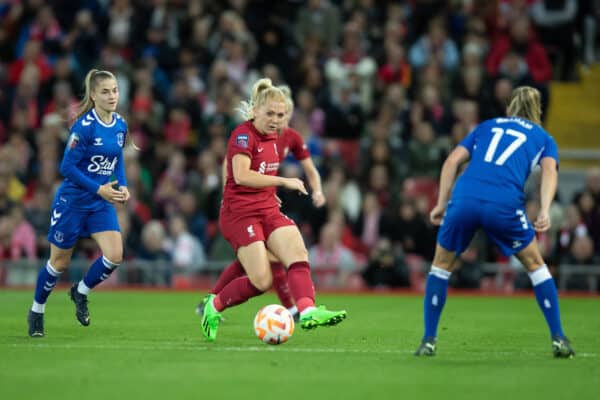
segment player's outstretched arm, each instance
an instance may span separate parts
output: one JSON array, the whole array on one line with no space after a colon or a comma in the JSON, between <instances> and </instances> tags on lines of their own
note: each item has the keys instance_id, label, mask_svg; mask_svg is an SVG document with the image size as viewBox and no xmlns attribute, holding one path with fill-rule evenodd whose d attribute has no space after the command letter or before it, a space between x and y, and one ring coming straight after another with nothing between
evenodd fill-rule
<instances>
[{"instance_id":1,"label":"player's outstretched arm","mask_svg":"<svg viewBox=\"0 0 600 400\"><path fill-rule=\"evenodd\" d=\"M256 188L262 188L274 186L282 186L291 190L296 190L304 194L308 194L301 179L293 178L285 178L277 176L264 175L250 169L251 164L251 160L246 154L236 154L232 160L232 165L233 177L236 184Z\"/></svg>"},{"instance_id":2,"label":"player's outstretched arm","mask_svg":"<svg viewBox=\"0 0 600 400\"><path fill-rule=\"evenodd\" d=\"M545 231L549 229L551 225L549 214L551 205L557 190L557 183L558 177L556 160L551 157L544 157L540 162L541 169L540 196L540 211L534 223L534 228L538 231Z\"/></svg>"}]
</instances>

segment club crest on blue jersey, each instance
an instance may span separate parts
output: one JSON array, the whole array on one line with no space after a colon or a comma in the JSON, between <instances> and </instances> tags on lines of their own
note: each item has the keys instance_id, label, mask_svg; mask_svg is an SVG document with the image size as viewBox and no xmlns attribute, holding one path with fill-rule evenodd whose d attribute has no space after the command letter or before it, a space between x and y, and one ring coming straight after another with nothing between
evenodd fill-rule
<instances>
[{"instance_id":1,"label":"club crest on blue jersey","mask_svg":"<svg viewBox=\"0 0 600 400\"><path fill-rule=\"evenodd\" d=\"M117 138L117 144L121 147L123 147L124 143L124 133L122 132L118 132L116 136Z\"/></svg>"},{"instance_id":2,"label":"club crest on blue jersey","mask_svg":"<svg viewBox=\"0 0 600 400\"><path fill-rule=\"evenodd\" d=\"M55 231L54 235L54 239L55 239L57 243L62 243L64 240L64 236L63 232L59 231Z\"/></svg>"},{"instance_id":3,"label":"club crest on blue jersey","mask_svg":"<svg viewBox=\"0 0 600 400\"><path fill-rule=\"evenodd\" d=\"M249 143L249 138L248 134L238 134L236 138L236 145L243 148L247 148Z\"/></svg>"}]
</instances>

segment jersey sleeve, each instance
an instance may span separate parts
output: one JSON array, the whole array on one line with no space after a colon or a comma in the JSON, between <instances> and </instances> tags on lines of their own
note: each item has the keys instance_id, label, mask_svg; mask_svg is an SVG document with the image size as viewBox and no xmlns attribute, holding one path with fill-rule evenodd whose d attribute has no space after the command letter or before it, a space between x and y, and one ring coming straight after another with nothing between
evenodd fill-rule
<instances>
[{"instance_id":1,"label":"jersey sleeve","mask_svg":"<svg viewBox=\"0 0 600 400\"><path fill-rule=\"evenodd\" d=\"M464 138L459 144L459 146L466 148L469 153L472 154L473 150L474 150L476 137L477 129L475 129Z\"/></svg>"},{"instance_id":2,"label":"jersey sleeve","mask_svg":"<svg viewBox=\"0 0 600 400\"><path fill-rule=\"evenodd\" d=\"M559 163L559 158L557 145L555 141L552 136L548 135L547 136L547 137L544 149L541 155L540 160L545 157L550 157L556 160L557 166Z\"/></svg>"},{"instance_id":3,"label":"jersey sleeve","mask_svg":"<svg viewBox=\"0 0 600 400\"><path fill-rule=\"evenodd\" d=\"M75 123L71 129L70 134L64 153L63 159L60 166L60 171L62 175L93 194L97 193L100 186L98 183L91 179L79 170L78 165L85 155L89 144L88 134L88 130L83 127L80 123Z\"/></svg>"},{"instance_id":4,"label":"jersey sleeve","mask_svg":"<svg viewBox=\"0 0 600 400\"><path fill-rule=\"evenodd\" d=\"M237 130L232 133L232 135L230 139L228 151L232 160L236 154L244 154L251 158L252 158L253 150L255 144L253 135L247 131L237 131Z\"/></svg>"},{"instance_id":5,"label":"jersey sleeve","mask_svg":"<svg viewBox=\"0 0 600 400\"><path fill-rule=\"evenodd\" d=\"M294 130L291 130L291 136L290 151L293 155L296 160L301 161L310 157L310 152L307 147L300 133Z\"/></svg>"}]
</instances>

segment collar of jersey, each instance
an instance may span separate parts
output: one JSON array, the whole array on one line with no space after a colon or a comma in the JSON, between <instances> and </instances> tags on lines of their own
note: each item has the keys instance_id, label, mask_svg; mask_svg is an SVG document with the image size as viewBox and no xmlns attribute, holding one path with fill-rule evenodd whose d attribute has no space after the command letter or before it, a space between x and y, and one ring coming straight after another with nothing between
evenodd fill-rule
<instances>
[{"instance_id":1,"label":"collar of jersey","mask_svg":"<svg viewBox=\"0 0 600 400\"><path fill-rule=\"evenodd\" d=\"M117 118L116 117L116 113L113 113L113 119L111 123L109 124L104 123L97 114L95 110L93 107L92 112L97 122L101 125L105 127L113 127L116 123Z\"/></svg>"}]
</instances>

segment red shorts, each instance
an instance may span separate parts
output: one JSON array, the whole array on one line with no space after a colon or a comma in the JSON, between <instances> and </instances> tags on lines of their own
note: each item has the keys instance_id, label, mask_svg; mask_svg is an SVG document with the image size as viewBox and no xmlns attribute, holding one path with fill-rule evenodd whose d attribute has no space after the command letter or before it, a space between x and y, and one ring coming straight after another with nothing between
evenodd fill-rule
<instances>
[{"instance_id":1,"label":"red shorts","mask_svg":"<svg viewBox=\"0 0 600 400\"><path fill-rule=\"evenodd\" d=\"M219 225L221 232L226 240L230 243L236 253L239 248L250 244L257 241L261 241L266 242L271 233L278 228L286 226L296 226L295 222L284 214L278 209L264 211L257 213L247 213L243 214L234 212L221 206L220 212Z\"/></svg>"}]
</instances>

